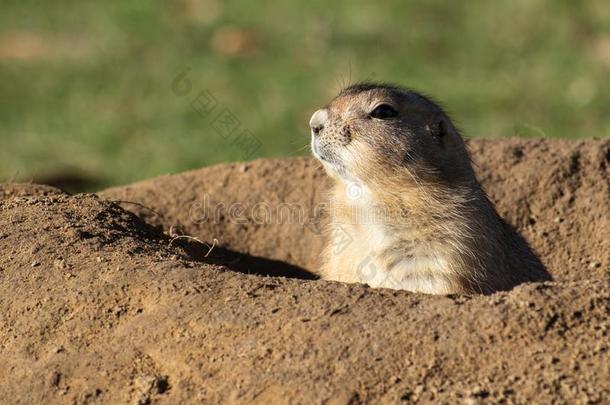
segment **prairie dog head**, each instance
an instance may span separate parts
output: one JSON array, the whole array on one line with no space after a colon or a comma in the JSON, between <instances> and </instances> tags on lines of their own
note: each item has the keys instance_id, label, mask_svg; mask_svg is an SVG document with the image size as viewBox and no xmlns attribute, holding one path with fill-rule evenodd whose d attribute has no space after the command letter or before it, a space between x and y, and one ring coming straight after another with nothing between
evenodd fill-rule
<instances>
[{"instance_id":1,"label":"prairie dog head","mask_svg":"<svg viewBox=\"0 0 610 405\"><path fill-rule=\"evenodd\" d=\"M413 91L390 85L363 83L346 88L325 107L315 112L310 119L312 152L331 176L344 182L356 181L368 185L379 185L397 182L406 186L416 186L427 183L454 185L470 182L474 176L463 140L448 117L439 106L427 98Z\"/></svg>"}]
</instances>

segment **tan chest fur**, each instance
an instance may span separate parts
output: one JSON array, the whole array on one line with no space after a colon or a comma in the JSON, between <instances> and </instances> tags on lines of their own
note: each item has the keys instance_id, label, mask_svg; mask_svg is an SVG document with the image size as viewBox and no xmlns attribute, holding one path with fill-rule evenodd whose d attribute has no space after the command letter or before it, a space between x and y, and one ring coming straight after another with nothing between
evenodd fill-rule
<instances>
[{"instance_id":1,"label":"tan chest fur","mask_svg":"<svg viewBox=\"0 0 610 405\"><path fill-rule=\"evenodd\" d=\"M395 213L376 208L367 189L353 202L344 189L339 189L333 201L333 220L331 225L330 240L326 254L326 265L323 270L323 277L330 280L365 283L373 287L381 287L437 294L454 292L455 288L452 278L455 274L453 252L436 242L443 239L438 234L432 239L428 233L432 231L421 225L410 229L406 218L396 218Z\"/></svg>"}]
</instances>

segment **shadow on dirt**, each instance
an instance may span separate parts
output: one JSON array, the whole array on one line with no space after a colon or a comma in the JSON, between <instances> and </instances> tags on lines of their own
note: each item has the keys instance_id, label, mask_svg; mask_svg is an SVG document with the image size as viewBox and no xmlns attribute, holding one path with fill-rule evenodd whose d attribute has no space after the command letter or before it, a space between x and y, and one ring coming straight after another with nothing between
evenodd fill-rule
<instances>
[{"instance_id":1,"label":"shadow on dirt","mask_svg":"<svg viewBox=\"0 0 610 405\"><path fill-rule=\"evenodd\" d=\"M277 260L255 256L233 251L222 247L214 247L206 258L207 251L198 244L182 242L180 245L186 252L190 259L209 264L222 265L226 266L230 269L245 274L252 274L262 276L267 276L293 278L308 280L312 280L319 279L317 275L301 267Z\"/></svg>"}]
</instances>

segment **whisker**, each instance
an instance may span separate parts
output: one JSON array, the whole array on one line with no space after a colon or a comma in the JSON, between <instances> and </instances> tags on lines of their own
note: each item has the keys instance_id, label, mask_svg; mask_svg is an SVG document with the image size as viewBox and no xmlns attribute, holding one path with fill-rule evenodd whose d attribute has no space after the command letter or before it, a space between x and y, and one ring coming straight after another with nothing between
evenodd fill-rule
<instances>
[{"instance_id":1,"label":"whisker","mask_svg":"<svg viewBox=\"0 0 610 405\"><path fill-rule=\"evenodd\" d=\"M311 145L309 143L307 144L306 144L296 150L296 151L301 152L299 151L303 151L310 148Z\"/></svg>"}]
</instances>

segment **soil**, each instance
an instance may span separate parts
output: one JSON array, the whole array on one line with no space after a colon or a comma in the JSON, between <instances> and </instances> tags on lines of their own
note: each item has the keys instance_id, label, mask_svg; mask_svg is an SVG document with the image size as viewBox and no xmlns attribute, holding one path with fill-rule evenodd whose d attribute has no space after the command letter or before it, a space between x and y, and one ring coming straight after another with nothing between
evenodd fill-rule
<instances>
[{"instance_id":1,"label":"soil","mask_svg":"<svg viewBox=\"0 0 610 405\"><path fill-rule=\"evenodd\" d=\"M610 391L610 140L563 141L551 140L478 140L469 142L479 178L501 215L518 229L538 253L555 280L551 282L526 284L488 296L434 296L316 280L315 271L324 241L322 233L327 217L323 203L328 181L318 164L310 158L272 159L221 165L154 179L90 194L70 195L52 187L28 184L0 184L0 403L176 403L180 402L241 403L452 403L608 403Z\"/></svg>"}]
</instances>

